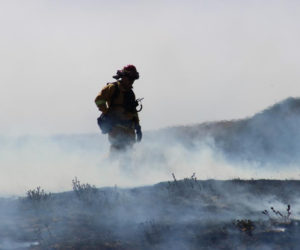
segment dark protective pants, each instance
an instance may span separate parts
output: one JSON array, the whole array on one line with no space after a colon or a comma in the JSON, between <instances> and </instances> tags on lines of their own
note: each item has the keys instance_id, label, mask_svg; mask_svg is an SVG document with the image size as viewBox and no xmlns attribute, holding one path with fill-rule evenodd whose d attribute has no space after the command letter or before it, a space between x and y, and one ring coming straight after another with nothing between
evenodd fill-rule
<instances>
[{"instance_id":1,"label":"dark protective pants","mask_svg":"<svg viewBox=\"0 0 300 250\"><path fill-rule=\"evenodd\" d=\"M124 126L118 125L111 130L112 131L108 134L108 138L111 145L110 150L111 153L119 152L123 152L132 147L136 140L135 130L132 128Z\"/></svg>"}]
</instances>

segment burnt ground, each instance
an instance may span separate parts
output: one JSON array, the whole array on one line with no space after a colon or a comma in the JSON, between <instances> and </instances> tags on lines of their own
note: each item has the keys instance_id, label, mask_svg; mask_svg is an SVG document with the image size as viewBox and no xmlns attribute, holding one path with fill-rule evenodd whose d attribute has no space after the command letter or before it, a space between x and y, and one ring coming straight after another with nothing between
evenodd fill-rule
<instances>
[{"instance_id":1,"label":"burnt ground","mask_svg":"<svg viewBox=\"0 0 300 250\"><path fill-rule=\"evenodd\" d=\"M49 194L40 189L29 190L26 197L18 198L0 198L0 249L126 249L130 250L151 249L172 249L176 250L191 249L299 249L300 242L299 238L300 226L298 219L300 212L299 193L300 181L292 180L204 180L200 181L192 176L191 178L161 183L152 186L124 189L116 187L110 188L97 188L88 184L82 184L77 180L73 180L73 191L61 193Z\"/></svg>"}]
</instances>

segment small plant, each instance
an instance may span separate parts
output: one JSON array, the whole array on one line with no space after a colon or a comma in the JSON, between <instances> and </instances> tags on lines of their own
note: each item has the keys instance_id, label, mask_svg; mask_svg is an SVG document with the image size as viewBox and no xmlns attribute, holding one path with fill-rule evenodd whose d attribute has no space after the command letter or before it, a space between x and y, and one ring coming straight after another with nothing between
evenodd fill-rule
<instances>
[{"instance_id":1,"label":"small plant","mask_svg":"<svg viewBox=\"0 0 300 250\"><path fill-rule=\"evenodd\" d=\"M254 223L250 220L237 220L235 224L239 229L240 230L243 232L247 233L248 235L252 236L252 233L255 228Z\"/></svg>"},{"instance_id":2,"label":"small plant","mask_svg":"<svg viewBox=\"0 0 300 250\"><path fill-rule=\"evenodd\" d=\"M282 213L279 213L281 212L277 210L277 212L272 206L271 208L272 212L276 215L279 215L277 216L283 217Z\"/></svg>"},{"instance_id":3,"label":"small plant","mask_svg":"<svg viewBox=\"0 0 300 250\"><path fill-rule=\"evenodd\" d=\"M89 183L83 184L81 184L79 180L78 180L76 176L72 181L73 186L73 190L78 198L84 200L91 201L98 192L97 188L93 185L87 184Z\"/></svg>"},{"instance_id":4,"label":"small plant","mask_svg":"<svg viewBox=\"0 0 300 250\"><path fill-rule=\"evenodd\" d=\"M36 189L30 190L27 191L27 199L31 201L40 201L49 199L51 197L51 193L45 193L45 191L38 186Z\"/></svg>"},{"instance_id":5,"label":"small plant","mask_svg":"<svg viewBox=\"0 0 300 250\"><path fill-rule=\"evenodd\" d=\"M191 188L194 188L195 184L197 184L197 180L196 175L194 172L193 175L189 178L184 178L184 182L187 186L191 186Z\"/></svg>"},{"instance_id":6,"label":"small plant","mask_svg":"<svg viewBox=\"0 0 300 250\"><path fill-rule=\"evenodd\" d=\"M172 196L183 197L198 197L201 187L197 180L195 172L194 174L189 177L182 180L177 180L174 173L172 173L173 181L168 181L168 185L166 187L170 195L171 194Z\"/></svg>"},{"instance_id":7,"label":"small plant","mask_svg":"<svg viewBox=\"0 0 300 250\"><path fill-rule=\"evenodd\" d=\"M291 212L291 208L290 204L288 204L287 211L287 219L290 220Z\"/></svg>"},{"instance_id":8,"label":"small plant","mask_svg":"<svg viewBox=\"0 0 300 250\"><path fill-rule=\"evenodd\" d=\"M277 220L275 219L278 218L279 218L283 220L283 222L288 223L290 222L290 217L292 213L291 212L291 207L289 203L286 210L287 211L286 215L284 215L279 211L275 209L273 208L275 207L270 207L271 210L276 216L276 218L274 218L272 218L272 217L268 211L266 210L262 211L263 214L269 217L270 220L275 221Z\"/></svg>"},{"instance_id":9,"label":"small plant","mask_svg":"<svg viewBox=\"0 0 300 250\"><path fill-rule=\"evenodd\" d=\"M50 224L51 211L51 207L49 203L45 201L49 201L52 195L51 193L47 193L42 189L38 186L36 189L28 190L27 193L27 197L24 199L26 208L28 204L32 210L33 209L35 215L34 219L35 223L33 232L34 231L36 235L36 239L39 243L40 246L44 246L50 238L54 238L51 232L49 224ZM47 232L48 236L47 236L43 233Z\"/></svg>"}]
</instances>

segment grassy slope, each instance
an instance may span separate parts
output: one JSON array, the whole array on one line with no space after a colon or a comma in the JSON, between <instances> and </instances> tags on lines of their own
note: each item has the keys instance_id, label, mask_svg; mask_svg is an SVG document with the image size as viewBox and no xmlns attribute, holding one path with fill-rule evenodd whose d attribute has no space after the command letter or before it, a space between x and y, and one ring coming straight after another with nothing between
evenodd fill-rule
<instances>
[{"instance_id":1,"label":"grassy slope","mask_svg":"<svg viewBox=\"0 0 300 250\"><path fill-rule=\"evenodd\" d=\"M97 189L91 186L77 185L77 191L53 194L49 197L40 192L34 197L15 200L6 199L1 201L2 219L0 230L0 237L11 242L36 242L39 244L30 248L34 249L205 249L231 249L245 247L252 249L259 247L267 246L271 249L295 249L299 243L298 239L299 227L296 218L299 214L298 205L298 195L296 191L300 186L300 181L260 180L242 180L220 181L213 180L199 181L193 178L182 180L162 183L152 186L129 189L109 188ZM288 214L287 207L290 203L292 215ZM267 214L262 214L265 209Z\"/></svg>"}]
</instances>

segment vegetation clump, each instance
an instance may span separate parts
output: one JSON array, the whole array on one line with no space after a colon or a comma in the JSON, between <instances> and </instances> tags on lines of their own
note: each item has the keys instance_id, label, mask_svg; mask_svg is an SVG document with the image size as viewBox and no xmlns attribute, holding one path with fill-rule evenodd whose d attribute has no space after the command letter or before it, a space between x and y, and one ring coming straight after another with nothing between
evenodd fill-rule
<instances>
[{"instance_id":1,"label":"vegetation clump","mask_svg":"<svg viewBox=\"0 0 300 250\"><path fill-rule=\"evenodd\" d=\"M39 185L36 189L28 190L27 193L27 200L34 201L43 201L47 200L51 197L51 193L47 193L42 189L41 188Z\"/></svg>"},{"instance_id":2,"label":"vegetation clump","mask_svg":"<svg viewBox=\"0 0 300 250\"><path fill-rule=\"evenodd\" d=\"M243 232L247 233L248 235L252 236L253 230L255 229L254 222L252 220L246 219L242 219L244 220L237 220L236 222L236 226Z\"/></svg>"},{"instance_id":3,"label":"vegetation clump","mask_svg":"<svg viewBox=\"0 0 300 250\"><path fill-rule=\"evenodd\" d=\"M262 211L263 214L267 216L268 216L271 222L276 223L289 223L291 222L291 218L290 217L292 213L291 212L291 206L289 203L287 206L286 213L284 214L278 210L277 211L274 207L270 207L270 208L272 212L275 216L276 217L272 216L271 215L267 210Z\"/></svg>"},{"instance_id":4,"label":"vegetation clump","mask_svg":"<svg viewBox=\"0 0 300 250\"><path fill-rule=\"evenodd\" d=\"M73 190L78 198L78 199L89 202L92 202L95 198L98 193L98 189L93 185L87 184L89 183L83 184L82 185L76 176L72 181L73 186Z\"/></svg>"}]
</instances>

